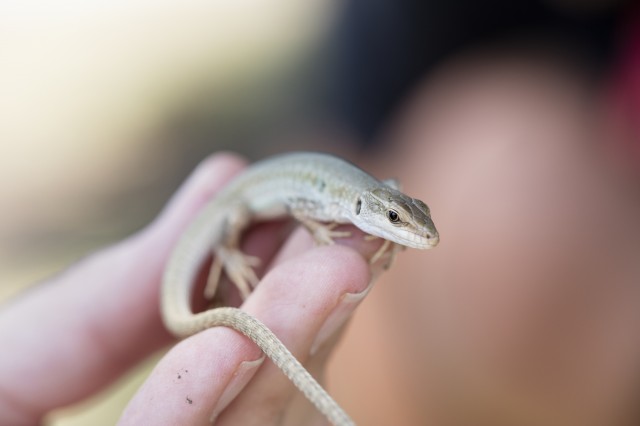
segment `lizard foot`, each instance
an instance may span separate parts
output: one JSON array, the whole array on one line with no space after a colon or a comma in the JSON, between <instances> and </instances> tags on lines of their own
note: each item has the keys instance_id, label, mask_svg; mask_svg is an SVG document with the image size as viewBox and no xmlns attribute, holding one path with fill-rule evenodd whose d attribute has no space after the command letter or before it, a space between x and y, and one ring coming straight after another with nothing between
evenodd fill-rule
<instances>
[{"instance_id":1,"label":"lizard foot","mask_svg":"<svg viewBox=\"0 0 640 426\"><path fill-rule=\"evenodd\" d=\"M339 225L336 223L324 224L316 222L313 227L307 226L313 237L315 241L319 245L330 245L334 244L334 239L339 238L347 238L352 234L348 231L337 231L333 230Z\"/></svg>"},{"instance_id":2,"label":"lizard foot","mask_svg":"<svg viewBox=\"0 0 640 426\"><path fill-rule=\"evenodd\" d=\"M254 270L254 268L260 265L260 259L254 256L246 255L238 249L220 247L215 249L215 256L204 292L206 298L211 300L215 294L221 273L223 269L228 277L236 286L240 292L242 298L246 299L249 295L251 291L258 283L258 278Z\"/></svg>"},{"instance_id":3,"label":"lizard foot","mask_svg":"<svg viewBox=\"0 0 640 426\"><path fill-rule=\"evenodd\" d=\"M384 271L385 270L389 269L395 259L395 257L399 251L404 249L404 246L394 243L388 240L384 240L382 245L380 247L374 254L369 261L369 264L372 265L384 257L387 258L383 266ZM372 235L366 235L365 240L369 241L380 238Z\"/></svg>"}]
</instances>

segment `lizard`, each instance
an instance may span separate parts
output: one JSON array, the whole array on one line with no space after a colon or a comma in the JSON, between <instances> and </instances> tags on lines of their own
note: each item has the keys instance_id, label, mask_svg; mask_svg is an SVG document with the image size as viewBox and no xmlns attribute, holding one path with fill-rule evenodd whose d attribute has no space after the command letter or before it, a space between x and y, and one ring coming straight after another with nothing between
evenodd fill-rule
<instances>
[{"instance_id":1,"label":"lizard","mask_svg":"<svg viewBox=\"0 0 640 426\"><path fill-rule=\"evenodd\" d=\"M295 152L274 156L255 163L237 176L206 204L178 241L165 267L161 291L161 312L165 326L177 337L186 337L211 327L224 326L236 330L253 341L334 426L347 426L355 424L344 411L296 359L280 340L260 321L239 308L231 307L219 307L194 314L190 303L197 274L205 260L213 253L214 257L205 290L205 298L213 299L222 270L237 287L242 297L246 298L258 281L254 268L260 260L242 253L239 246L243 232L251 223L291 216L307 228L318 244L332 244L334 238L345 237L348 233L333 230L337 224L351 223L369 235L387 240L380 250L386 249L386 243L421 249L432 248L438 244L439 237L427 204L401 193L395 180L380 181L349 162L328 154L305 152ZM379 258L380 249L373 258Z\"/></svg>"}]
</instances>

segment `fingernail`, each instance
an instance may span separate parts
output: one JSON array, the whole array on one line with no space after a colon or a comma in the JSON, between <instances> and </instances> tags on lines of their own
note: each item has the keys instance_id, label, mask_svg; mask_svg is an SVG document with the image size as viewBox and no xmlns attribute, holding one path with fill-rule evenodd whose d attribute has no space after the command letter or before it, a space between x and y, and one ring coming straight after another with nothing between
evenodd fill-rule
<instances>
[{"instance_id":1,"label":"fingernail","mask_svg":"<svg viewBox=\"0 0 640 426\"><path fill-rule=\"evenodd\" d=\"M265 359L264 355L253 361L245 361L240 363L229 383L218 400L214 409L210 417L210 422L214 423L217 418L220 414L240 392L252 378L256 371L262 364Z\"/></svg>"},{"instance_id":2,"label":"fingernail","mask_svg":"<svg viewBox=\"0 0 640 426\"><path fill-rule=\"evenodd\" d=\"M319 331L311 347L310 352L311 355L316 354L320 347L342 326L352 313L357 305L362 301L372 288L374 280L372 280L369 284L366 289L358 293L345 293L342 297L333 311L328 317Z\"/></svg>"}]
</instances>

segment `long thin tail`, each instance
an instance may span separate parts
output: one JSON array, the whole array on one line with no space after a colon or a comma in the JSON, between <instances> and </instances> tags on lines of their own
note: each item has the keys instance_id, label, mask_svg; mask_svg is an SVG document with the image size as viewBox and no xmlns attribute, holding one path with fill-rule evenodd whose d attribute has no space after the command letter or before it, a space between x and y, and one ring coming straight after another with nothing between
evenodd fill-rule
<instances>
[{"instance_id":1,"label":"long thin tail","mask_svg":"<svg viewBox=\"0 0 640 426\"><path fill-rule=\"evenodd\" d=\"M283 372L319 411L335 426L355 426L354 422L293 355L268 327L256 318L237 308L223 307L199 313L189 317L189 328L194 332L217 326L223 326L228 327L239 332L253 341L275 365L279 367Z\"/></svg>"}]
</instances>

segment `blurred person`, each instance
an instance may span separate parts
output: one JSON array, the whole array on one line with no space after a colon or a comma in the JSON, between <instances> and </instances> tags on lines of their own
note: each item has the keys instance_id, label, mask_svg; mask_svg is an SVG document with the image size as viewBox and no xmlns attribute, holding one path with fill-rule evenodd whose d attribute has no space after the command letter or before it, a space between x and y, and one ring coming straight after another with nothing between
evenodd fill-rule
<instances>
[{"instance_id":1,"label":"blurred person","mask_svg":"<svg viewBox=\"0 0 640 426\"><path fill-rule=\"evenodd\" d=\"M390 136L393 152L377 162L378 170L396 174L406 190L429 203L443 240L437 249L427 254L414 251L403 253L372 294L350 328L330 377L340 395L352 395L345 408L364 424L511 425L637 425L636 400L640 376L640 270L639 183L637 176L627 172L610 153L606 120L592 93L567 69L545 57L496 56L486 53L461 59L445 67L419 90Z\"/></svg>"},{"instance_id":2,"label":"blurred person","mask_svg":"<svg viewBox=\"0 0 640 426\"><path fill-rule=\"evenodd\" d=\"M381 99L384 93L403 98L374 74L356 81L347 111L359 112L349 122L363 133L375 131L380 122L372 117L395 111L395 121L385 129L377 155L371 161L377 174L398 176L406 191L429 203L442 238L439 248L427 255L413 251L403 253L355 317L328 376L353 416L368 425L523 425L602 426L639 424L637 393L640 385L640 225L640 177L638 120L639 36L633 24L622 32L624 49L615 60L615 19L606 13L580 14L578 19L551 17L550 4L512 3L503 10L482 10L485 20L448 14L439 26L420 29L421 15L409 14L405 39L430 46L454 41L445 37L430 43L426 38L439 30L455 32L461 41L483 27L493 35L466 43L465 53L446 47L438 54L448 56L428 78L409 85L405 69L398 70L373 48L351 60L353 68L377 70L399 75L411 94L404 105ZM362 24L351 51L355 55L372 26ZM435 54L413 59L422 66L406 67L413 71L436 61ZM406 46L395 54L406 61L420 49ZM457 13L484 8L489 2L481 2ZM440 5L427 2L421 9L433 11ZM518 15L537 10L521 20ZM395 11L410 9L396 4Z\"/></svg>"}]
</instances>

